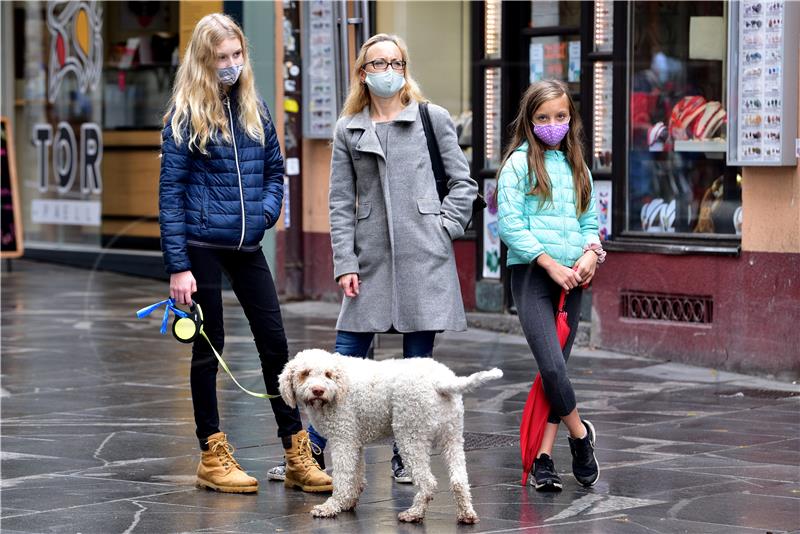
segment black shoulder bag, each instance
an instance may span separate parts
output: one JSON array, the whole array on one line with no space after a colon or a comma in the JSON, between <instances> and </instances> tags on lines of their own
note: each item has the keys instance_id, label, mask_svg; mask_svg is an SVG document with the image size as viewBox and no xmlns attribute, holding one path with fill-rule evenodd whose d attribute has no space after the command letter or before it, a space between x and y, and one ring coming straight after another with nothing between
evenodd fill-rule
<instances>
[{"instance_id":1,"label":"black shoulder bag","mask_svg":"<svg viewBox=\"0 0 800 534\"><path fill-rule=\"evenodd\" d=\"M437 191L440 201L443 201L449 190L447 184L448 181L438 144L431 121L427 102L421 102L419 106L420 115L426 138L433 171L435 178ZM473 203L472 209L473 213L470 222L477 212L482 211L487 205L483 196L479 192Z\"/></svg>"}]
</instances>

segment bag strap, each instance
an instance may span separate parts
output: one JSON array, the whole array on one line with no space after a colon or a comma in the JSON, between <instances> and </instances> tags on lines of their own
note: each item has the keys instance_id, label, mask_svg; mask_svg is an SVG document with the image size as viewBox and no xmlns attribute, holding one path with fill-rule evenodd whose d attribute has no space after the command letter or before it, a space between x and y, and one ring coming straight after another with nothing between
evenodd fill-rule
<instances>
[{"instance_id":1,"label":"bag strap","mask_svg":"<svg viewBox=\"0 0 800 534\"><path fill-rule=\"evenodd\" d=\"M433 128L428 108L428 102L421 102L419 106L420 115L428 147L433 172L435 178L437 191L440 201L443 201L448 192L447 179L443 162L436 137Z\"/></svg>"}]
</instances>

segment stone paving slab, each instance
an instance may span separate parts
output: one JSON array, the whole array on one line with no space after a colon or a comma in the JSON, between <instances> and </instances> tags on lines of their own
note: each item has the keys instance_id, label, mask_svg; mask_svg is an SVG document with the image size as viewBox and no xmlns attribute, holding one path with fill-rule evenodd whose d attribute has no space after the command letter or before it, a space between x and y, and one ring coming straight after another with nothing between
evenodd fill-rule
<instances>
[{"instance_id":1,"label":"stone paving slab","mask_svg":"<svg viewBox=\"0 0 800 534\"><path fill-rule=\"evenodd\" d=\"M800 532L800 385L581 347L575 349L569 363L582 414L593 421L598 431L597 452L602 474L595 488L580 488L571 476L569 450L562 432L554 449L554 461L565 483L562 494L541 494L518 483L521 475L517 438L521 413L536 366L522 336L476 329L438 336L435 356L462 375L499 365L506 375L465 397L466 454L475 507L483 521L475 526L457 526L445 468L436 450L431 465L440 486L423 525L400 525L395 516L412 502L414 487L394 484L389 475L390 446L388 438L366 447L368 485L357 508L333 520L313 519L307 512L326 497L289 490L266 478L267 470L281 460L282 452L271 410L265 402L241 394L225 375L219 378L219 401L223 425L237 449L237 459L262 484L258 495L226 495L194 487L194 472L198 459L188 383L189 354L187 348L158 333L160 319L135 320L135 310L165 297L164 282L24 261L15 261L13 272L2 272L2 329L0 371L0 528L3 533L249 533L272 532L327 533L486 533L490 532L605 533L737 533ZM338 303L294 302L282 306L291 351L333 345ZM231 293L226 291L226 358L246 388L263 390L250 330ZM401 349L400 336L380 335L374 352L377 359L395 357Z\"/></svg>"}]
</instances>

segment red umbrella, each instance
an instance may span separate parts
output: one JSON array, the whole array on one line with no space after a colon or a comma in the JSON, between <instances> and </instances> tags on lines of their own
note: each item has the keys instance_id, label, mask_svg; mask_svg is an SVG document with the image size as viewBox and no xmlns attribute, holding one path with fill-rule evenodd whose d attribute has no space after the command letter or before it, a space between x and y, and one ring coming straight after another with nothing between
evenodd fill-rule
<instances>
[{"instance_id":1,"label":"red umbrella","mask_svg":"<svg viewBox=\"0 0 800 534\"><path fill-rule=\"evenodd\" d=\"M520 429L520 444L523 467L522 484L525 485L530 471L541 444L550 409L550 405L544 391L540 373L537 373L532 387L530 391L523 411ZM555 321L557 334L561 348L565 347L570 331L567 321L567 314L564 309L565 299L567 293L564 289L561 293Z\"/></svg>"}]
</instances>

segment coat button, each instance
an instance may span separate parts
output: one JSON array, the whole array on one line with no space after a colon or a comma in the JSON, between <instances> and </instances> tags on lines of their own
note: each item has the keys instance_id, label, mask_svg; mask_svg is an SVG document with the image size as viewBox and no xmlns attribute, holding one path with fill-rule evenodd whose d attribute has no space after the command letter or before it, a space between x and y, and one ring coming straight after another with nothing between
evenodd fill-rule
<instances>
[{"instance_id":1,"label":"coat button","mask_svg":"<svg viewBox=\"0 0 800 534\"><path fill-rule=\"evenodd\" d=\"M357 145L356 148L360 150L361 149L361 145Z\"/></svg>"}]
</instances>

